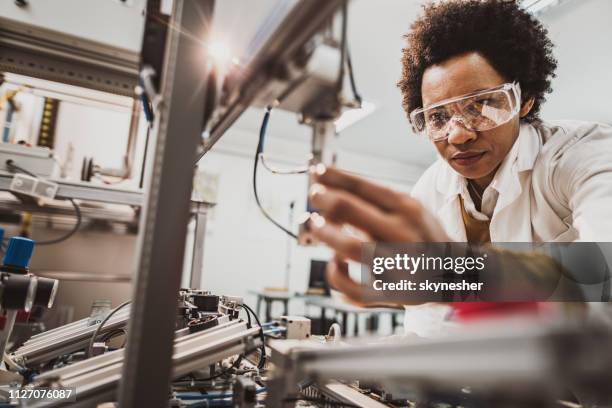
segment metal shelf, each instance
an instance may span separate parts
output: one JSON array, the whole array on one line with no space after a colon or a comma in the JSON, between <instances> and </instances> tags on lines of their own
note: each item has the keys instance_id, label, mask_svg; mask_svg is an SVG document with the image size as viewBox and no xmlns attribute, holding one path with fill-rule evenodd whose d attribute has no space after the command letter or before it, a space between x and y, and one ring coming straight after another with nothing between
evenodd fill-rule
<instances>
[{"instance_id":1,"label":"metal shelf","mask_svg":"<svg viewBox=\"0 0 612 408\"><path fill-rule=\"evenodd\" d=\"M55 180L49 180L58 184L59 186L56 196L59 199L70 199L68 198L83 200L135 206L141 206L143 198L143 194L141 190L134 190L96 185L84 182L74 182ZM0 191L9 191L10 185L13 177L13 173L4 172L0 172Z\"/></svg>"}]
</instances>

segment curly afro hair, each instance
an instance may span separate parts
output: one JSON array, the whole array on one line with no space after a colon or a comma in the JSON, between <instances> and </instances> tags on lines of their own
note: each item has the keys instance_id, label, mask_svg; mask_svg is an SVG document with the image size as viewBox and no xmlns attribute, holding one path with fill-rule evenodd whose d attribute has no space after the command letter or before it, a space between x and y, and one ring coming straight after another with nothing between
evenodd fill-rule
<instances>
[{"instance_id":1,"label":"curly afro hair","mask_svg":"<svg viewBox=\"0 0 612 408\"><path fill-rule=\"evenodd\" d=\"M528 122L537 121L541 105L545 100L545 94L552 92L551 83L557 64L552 52L553 45L548 36L548 32L539 21L520 7L517 0L449 0L424 6L424 14L412 24L410 32L406 35L407 45L402 51L402 73L398 86L402 92L404 109L408 114L413 110L422 106L421 84L424 71L429 67L443 62L451 57L471 52L478 52L509 82L516 81L520 84L524 101L530 98L534 98L534 104L529 114L523 119Z\"/></svg>"}]
</instances>

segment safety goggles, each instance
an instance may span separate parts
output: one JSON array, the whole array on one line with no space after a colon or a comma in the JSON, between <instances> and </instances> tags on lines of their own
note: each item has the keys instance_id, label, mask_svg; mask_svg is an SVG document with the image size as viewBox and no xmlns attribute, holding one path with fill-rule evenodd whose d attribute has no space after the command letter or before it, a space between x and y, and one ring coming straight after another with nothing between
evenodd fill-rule
<instances>
[{"instance_id":1,"label":"safety goggles","mask_svg":"<svg viewBox=\"0 0 612 408\"><path fill-rule=\"evenodd\" d=\"M501 85L497 87L488 89L441 101L425 108L419 108L409 114L415 132L427 135L433 141L439 141L447 138L453 122L458 122L467 129L471 131L486 131L505 124L520 112L520 85L515 82Z\"/></svg>"}]
</instances>

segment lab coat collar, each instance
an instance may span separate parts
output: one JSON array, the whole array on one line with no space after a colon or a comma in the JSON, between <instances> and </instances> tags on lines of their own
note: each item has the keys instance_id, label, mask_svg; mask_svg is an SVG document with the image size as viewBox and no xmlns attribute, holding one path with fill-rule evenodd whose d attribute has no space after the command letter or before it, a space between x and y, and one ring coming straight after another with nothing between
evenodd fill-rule
<instances>
[{"instance_id":1,"label":"lab coat collar","mask_svg":"<svg viewBox=\"0 0 612 408\"><path fill-rule=\"evenodd\" d=\"M514 176L520 172L532 170L540 150L541 144L539 135L535 128L529 124L521 124L519 134L513 146L498 170L492 182L492 187L496 189L501 194L506 195L509 188L512 192L517 186L520 188L519 180ZM436 184L437 191L443 195L447 201L455 198L462 190L466 182L465 178L459 174L445 162L441 174L437 177Z\"/></svg>"},{"instance_id":2,"label":"lab coat collar","mask_svg":"<svg viewBox=\"0 0 612 408\"><path fill-rule=\"evenodd\" d=\"M540 150L539 137L535 128L528 124L521 124L519 135L513 146L501 165L491 183L491 187L495 189L499 194L494 213L498 213L505 208L520 196L522 189L520 178L520 173L532 170Z\"/></svg>"}]
</instances>

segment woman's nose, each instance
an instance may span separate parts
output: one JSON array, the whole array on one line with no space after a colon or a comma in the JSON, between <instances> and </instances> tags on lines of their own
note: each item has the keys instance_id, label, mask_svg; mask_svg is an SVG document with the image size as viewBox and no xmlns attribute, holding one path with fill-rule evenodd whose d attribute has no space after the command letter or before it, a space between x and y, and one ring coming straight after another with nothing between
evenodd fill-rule
<instances>
[{"instance_id":1,"label":"woman's nose","mask_svg":"<svg viewBox=\"0 0 612 408\"><path fill-rule=\"evenodd\" d=\"M477 135L473 130L471 130L460 120L453 119L449 124L448 131L447 129L448 134L447 139L448 143L456 145L464 144L472 140L476 139Z\"/></svg>"}]
</instances>

